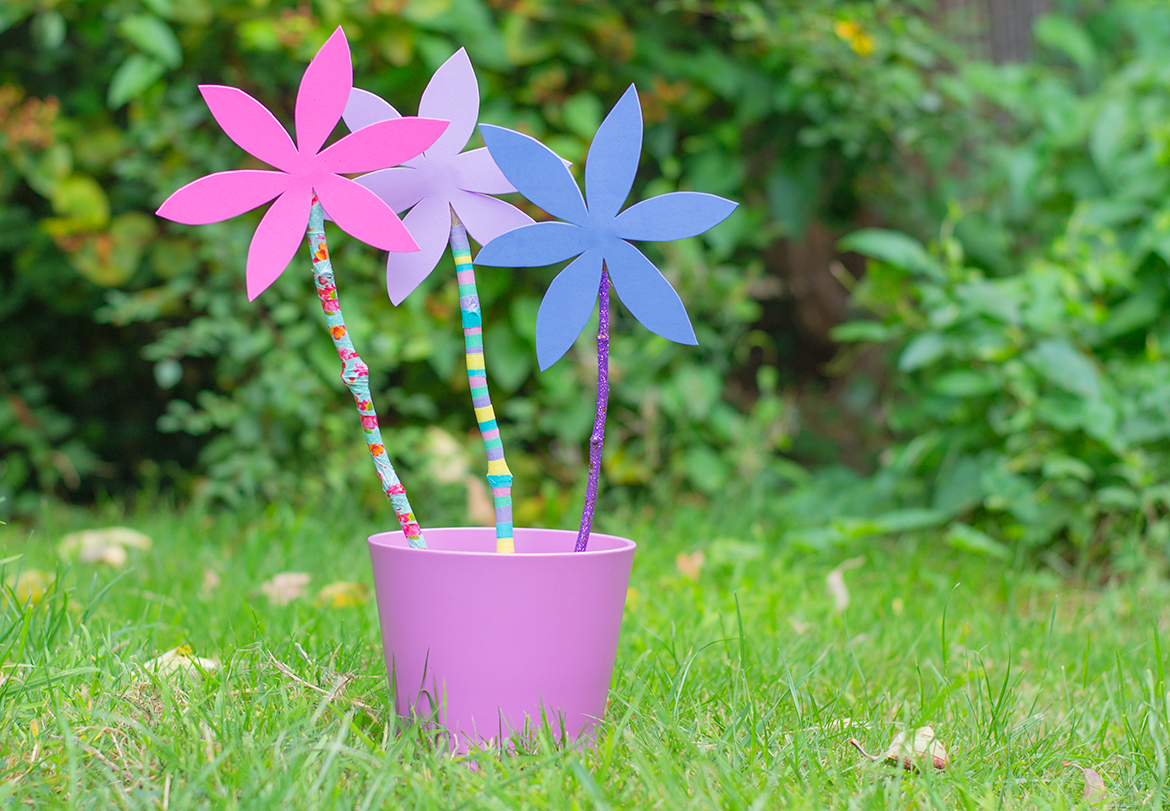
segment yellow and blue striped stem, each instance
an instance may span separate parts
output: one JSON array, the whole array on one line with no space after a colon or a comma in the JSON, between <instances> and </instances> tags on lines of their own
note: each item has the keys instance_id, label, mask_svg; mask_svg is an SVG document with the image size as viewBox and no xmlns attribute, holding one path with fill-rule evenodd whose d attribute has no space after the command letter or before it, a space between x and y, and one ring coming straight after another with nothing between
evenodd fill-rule
<instances>
[{"instance_id":1,"label":"yellow and blue striped stem","mask_svg":"<svg viewBox=\"0 0 1170 811\"><path fill-rule=\"evenodd\" d=\"M487 479L493 494L496 519L497 553L513 553L514 549L511 489L513 477L506 462L499 428L489 394L483 350L482 318L466 230L452 209L450 242L457 273L467 370L475 416L481 433L488 461Z\"/></svg>"}]
</instances>

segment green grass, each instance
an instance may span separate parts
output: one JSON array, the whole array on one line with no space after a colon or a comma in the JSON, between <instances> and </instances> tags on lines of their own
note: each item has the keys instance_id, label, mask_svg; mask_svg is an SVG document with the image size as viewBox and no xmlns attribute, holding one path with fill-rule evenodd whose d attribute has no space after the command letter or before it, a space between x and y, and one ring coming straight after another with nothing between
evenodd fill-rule
<instances>
[{"instance_id":1,"label":"green grass","mask_svg":"<svg viewBox=\"0 0 1170 811\"><path fill-rule=\"evenodd\" d=\"M713 520L697 509L642 513L598 528L630 534L639 544L606 721L595 748L582 752L557 748L545 737L515 756L476 753L477 770L433 747L419 730L392 719L373 603L343 609L315 605L311 595L331 580L371 581L364 536L377 529L356 519L323 520L278 507L250 518L152 510L123 514L111 506L92 513L49 511L32 525L0 527L0 557L23 556L5 564L5 577L27 568L58 569L60 586L35 605L16 606L9 592L0 615L0 807L178 809L840 808L1039 809L1084 807L1081 772L1060 765L1070 760L1101 772L1112 808L1161 808L1168 802L1170 585L1153 577L1086 589L1046 571L1025 572L914 540L876 542L815 554L779 545L779 528ZM153 550L132 553L126 569L57 563L55 542L66 530L126 524L153 537ZM948 770L917 774L865 761L847 743L852 736L879 753L899 730L930 724L952 757ZM162 676L143 667L149 659L182 643L220 664L214 673ZM274 607L258 590L264 580L286 569L313 573L308 597ZM844 613L835 612L825 576L843 560L860 554L866 562L844 574L852 600ZM676 569L675 554L702 548L707 560L694 584ZM202 589L207 568L219 573L218 589Z\"/></svg>"}]
</instances>

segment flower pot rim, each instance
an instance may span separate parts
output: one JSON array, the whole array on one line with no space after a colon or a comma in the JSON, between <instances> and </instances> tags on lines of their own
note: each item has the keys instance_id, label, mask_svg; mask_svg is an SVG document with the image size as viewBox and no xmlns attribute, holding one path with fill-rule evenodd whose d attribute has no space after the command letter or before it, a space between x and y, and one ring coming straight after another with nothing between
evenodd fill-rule
<instances>
[{"instance_id":1,"label":"flower pot rim","mask_svg":"<svg viewBox=\"0 0 1170 811\"><path fill-rule=\"evenodd\" d=\"M525 552L501 553L493 550L487 551L456 550L429 548L414 548L407 545L405 536L399 528L367 536L369 544L401 553L416 555L439 555L455 557L480 557L504 560L529 559L581 558L586 555L593 557L600 555L618 555L628 550L637 548L637 542L621 536L594 532L590 534L590 539L603 538L617 542L612 548L600 549L590 546L583 552L568 551L562 552ZM424 537L431 533L464 532L472 531L478 533L496 535L493 527L435 527L424 529ZM533 531L543 533L561 533L576 536L577 530L545 528L515 527L516 536Z\"/></svg>"}]
</instances>

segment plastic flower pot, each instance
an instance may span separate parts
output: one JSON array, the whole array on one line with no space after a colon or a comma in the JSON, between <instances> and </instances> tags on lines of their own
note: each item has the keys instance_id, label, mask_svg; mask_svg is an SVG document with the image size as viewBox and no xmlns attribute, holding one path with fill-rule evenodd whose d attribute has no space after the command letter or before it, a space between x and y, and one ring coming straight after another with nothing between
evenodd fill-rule
<instances>
[{"instance_id":1,"label":"plastic flower pot","mask_svg":"<svg viewBox=\"0 0 1170 811\"><path fill-rule=\"evenodd\" d=\"M384 652L397 714L432 724L446 732L452 751L465 754L472 746L508 747L510 741L547 726L557 740L569 745L587 745L604 714L636 543L620 537L593 533L586 552L573 553L577 531L516 528L514 554L496 554L494 528L427 528L427 549L409 548L402 531L374 534L369 540Z\"/></svg>"}]
</instances>

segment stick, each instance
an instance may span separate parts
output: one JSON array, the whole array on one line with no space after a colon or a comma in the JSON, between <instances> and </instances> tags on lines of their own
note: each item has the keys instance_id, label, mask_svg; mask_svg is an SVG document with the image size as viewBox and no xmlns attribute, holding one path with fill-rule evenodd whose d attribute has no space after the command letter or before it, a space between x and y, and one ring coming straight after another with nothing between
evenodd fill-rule
<instances>
[{"instance_id":1,"label":"stick","mask_svg":"<svg viewBox=\"0 0 1170 811\"><path fill-rule=\"evenodd\" d=\"M314 195L307 232L315 284L333 342L343 365L341 378L354 397L371 455L383 490L389 499L410 546L416 548L427 548L422 531L414 515L406 493L386 453L370 391L368 368L358 355L348 334L340 306L336 284L330 261L323 225L324 210Z\"/></svg>"},{"instance_id":2,"label":"stick","mask_svg":"<svg viewBox=\"0 0 1170 811\"><path fill-rule=\"evenodd\" d=\"M579 552L585 551L588 543L597 497L603 446L609 389L608 378L609 354L609 293L610 281L604 262L599 291L598 369L596 417L590 441L590 460L588 480L580 529L574 551Z\"/></svg>"},{"instance_id":3,"label":"stick","mask_svg":"<svg viewBox=\"0 0 1170 811\"><path fill-rule=\"evenodd\" d=\"M496 520L497 553L514 553L514 546L511 490L513 478L506 462L499 428L489 394L483 349L482 318L466 230L452 208L450 242L457 272L467 371L475 416L481 433L488 462L487 480L493 492Z\"/></svg>"}]
</instances>

